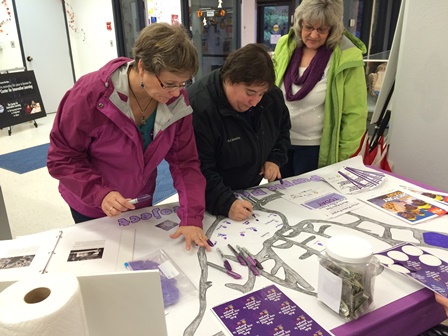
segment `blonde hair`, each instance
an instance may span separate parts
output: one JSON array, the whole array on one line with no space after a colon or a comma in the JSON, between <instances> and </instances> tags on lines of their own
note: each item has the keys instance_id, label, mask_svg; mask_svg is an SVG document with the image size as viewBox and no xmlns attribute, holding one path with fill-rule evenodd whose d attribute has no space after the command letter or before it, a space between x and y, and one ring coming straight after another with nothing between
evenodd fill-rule
<instances>
[{"instance_id":1,"label":"blonde hair","mask_svg":"<svg viewBox=\"0 0 448 336\"><path fill-rule=\"evenodd\" d=\"M342 38L345 28L343 24L343 4L342 0L303 0L301 4L296 9L294 15L294 23L293 27L298 47L302 47L303 43L301 36L302 28L302 23L306 21L313 24L318 23L322 25L327 25L331 28L326 41L326 45L328 49L333 50Z\"/></svg>"},{"instance_id":2,"label":"blonde hair","mask_svg":"<svg viewBox=\"0 0 448 336\"><path fill-rule=\"evenodd\" d=\"M141 59L144 70L158 75L163 70L176 74L187 75L192 78L198 70L199 64L197 52L185 28L180 25L171 25L167 23L154 23L142 29L134 44L133 51L135 63L134 67L137 71L137 65Z\"/></svg>"}]
</instances>

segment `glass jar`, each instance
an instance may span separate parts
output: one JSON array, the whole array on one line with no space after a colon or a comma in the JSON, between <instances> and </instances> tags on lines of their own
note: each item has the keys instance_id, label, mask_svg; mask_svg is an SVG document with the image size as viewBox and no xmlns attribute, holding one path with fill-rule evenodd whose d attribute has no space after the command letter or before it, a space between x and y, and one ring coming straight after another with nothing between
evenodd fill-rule
<instances>
[{"instance_id":1,"label":"glass jar","mask_svg":"<svg viewBox=\"0 0 448 336\"><path fill-rule=\"evenodd\" d=\"M379 262L373 255L373 246L366 240L356 236L346 235L338 235L327 239L325 251L321 254L319 262L318 293L318 299L323 302L338 314L348 319L356 319L367 311L373 300L374 280L379 268Z\"/></svg>"}]
</instances>

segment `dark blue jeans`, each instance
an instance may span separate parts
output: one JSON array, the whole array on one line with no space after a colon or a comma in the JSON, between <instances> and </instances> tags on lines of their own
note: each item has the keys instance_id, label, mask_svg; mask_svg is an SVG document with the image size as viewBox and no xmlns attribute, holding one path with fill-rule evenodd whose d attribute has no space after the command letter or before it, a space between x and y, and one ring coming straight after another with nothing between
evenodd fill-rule
<instances>
[{"instance_id":1,"label":"dark blue jeans","mask_svg":"<svg viewBox=\"0 0 448 336\"><path fill-rule=\"evenodd\" d=\"M81 214L75 210L70 207L70 210L73 218L76 224L87 221L95 219L95 218L88 217L84 215Z\"/></svg>"},{"instance_id":2,"label":"dark blue jeans","mask_svg":"<svg viewBox=\"0 0 448 336\"><path fill-rule=\"evenodd\" d=\"M318 168L318 162L319 152L320 146L297 146L291 145L288 151L288 162L280 169L282 177L283 178L300 175L316 169Z\"/></svg>"}]
</instances>

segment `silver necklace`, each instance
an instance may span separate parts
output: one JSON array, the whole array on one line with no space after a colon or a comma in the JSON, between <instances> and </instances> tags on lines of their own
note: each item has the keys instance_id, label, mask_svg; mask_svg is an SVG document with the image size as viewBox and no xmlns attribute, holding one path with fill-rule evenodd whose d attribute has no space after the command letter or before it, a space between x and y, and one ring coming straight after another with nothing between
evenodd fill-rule
<instances>
[{"instance_id":1,"label":"silver necklace","mask_svg":"<svg viewBox=\"0 0 448 336\"><path fill-rule=\"evenodd\" d=\"M141 124L145 124L146 122L146 120L144 114L149 106L153 99L151 96L151 98L144 109L143 110L133 90L132 89L131 85L129 85L129 88L133 96L136 101L141 113Z\"/></svg>"}]
</instances>

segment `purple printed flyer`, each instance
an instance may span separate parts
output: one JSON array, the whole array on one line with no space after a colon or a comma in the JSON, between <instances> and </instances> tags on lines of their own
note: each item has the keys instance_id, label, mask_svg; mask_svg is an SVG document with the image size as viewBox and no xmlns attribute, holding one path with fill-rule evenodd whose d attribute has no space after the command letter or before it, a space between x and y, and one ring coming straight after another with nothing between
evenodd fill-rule
<instances>
[{"instance_id":1,"label":"purple printed flyer","mask_svg":"<svg viewBox=\"0 0 448 336\"><path fill-rule=\"evenodd\" d=\"M218 306L211 309L225 326L231 335L242 335L246 336L253 335L273 336L300 335L320 336L333 335L324 329L293 302L280 290L274 284Z\"/></svg>"},{"instance_id":2,"label":"purple printed flyer","mask_svg":"<svg viewBox=\"0 0 448 336\"><path fill-rule=\"evenodd\" d=\"M384 251L375 254L383 266L401 274L416 281L435 292L445 297L448 297L448 263L442 260L436 256L430 253L425 251L411 243L404 243L393 247Z\"/></svg>"}]
</instances>

